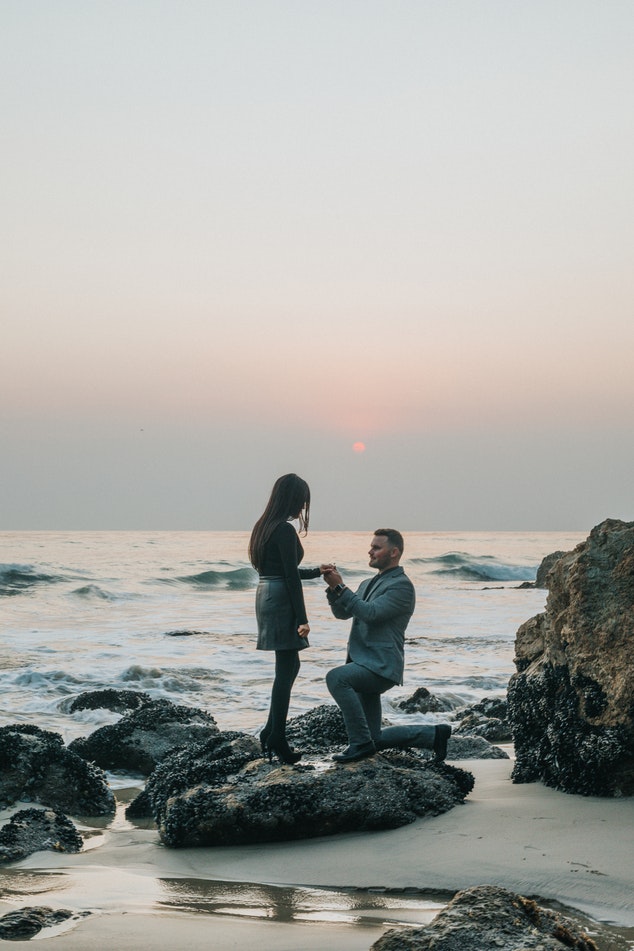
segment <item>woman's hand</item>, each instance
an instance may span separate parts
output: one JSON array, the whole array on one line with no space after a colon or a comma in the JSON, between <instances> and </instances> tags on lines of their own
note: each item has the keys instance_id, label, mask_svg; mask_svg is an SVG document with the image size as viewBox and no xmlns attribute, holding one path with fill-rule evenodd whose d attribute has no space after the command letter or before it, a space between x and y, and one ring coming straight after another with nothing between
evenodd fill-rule
<instances>
[{"instance_id":1,"label":"woman's hand","mask_svg":"<svg viewBox=\"0 0 634 951\"><path fill-rule=\"evenodd\" d=\"M298 635L303 638L307 638L310 631L310 627L308 623L299 625L298 630Z\"/></svg>"},{"instance_id":2,"label":"woman's hand","mask_svg":"<svg viewBox=\"0 0 634 951\"><path fill-rule=\"evenodd\" d=\"M333 564L321 564L319 567L320 573L322 576L329 571L336 570L336 566L333 562Z\"/></svg>"}]
</instances>

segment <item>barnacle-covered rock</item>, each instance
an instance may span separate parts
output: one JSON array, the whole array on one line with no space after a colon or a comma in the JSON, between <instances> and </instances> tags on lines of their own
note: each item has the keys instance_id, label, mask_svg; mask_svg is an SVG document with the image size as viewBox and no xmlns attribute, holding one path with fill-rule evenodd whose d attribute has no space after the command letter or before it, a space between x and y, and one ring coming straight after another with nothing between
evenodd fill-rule
<instances>
[{"instance_id":1,"label":"barnacle-covered rock","mask_svg":"<svg viewBox=\"0 0 634 951\"><path fill-rule=\"evenodd\" d=\"M123 717L117 723L101 727L88 737L76 739L69 744L69 749L85 759L94 762L103 769L138 772L148 776L169 751L195 743L219 732L216 722L212 715L198 708L174 704L167 700L154 700L141 706Z\"/></svg>"},{"instance_id":2,"label":"barnacle-covered rock","mask_svg":"<svg viewBox=\"0 0 634 951\"><path fill-rule=\"evenodd\" d=\"M166 758L150 778L146 791L163 842L171 847L228 845L297 839L348 832L396 828L421 816L440 814L463 802L473 786L473 775L461 769L428 761L416 753L391 752L343 766L315 758L292 767L268 763L258 754L253 737L228 735L225 743L194 746Z\"/></svg>"},{"instance_id":3,"label":"barnacle-covered rock","mask_svg":"<svg viewBox=\"0 0 634 951\"><path fill-rule=\"evenodd\" d=\"M540 781L566 792L609 796L634 794L634 523L609 519L594 528L585 541L556 560L548 575L549 593L545 611L521 625L516 635L516 671L508 685L508 704L515 745L516 761L513 777L516 782Z\"/></svg>"},{"instance_id":4,"label":"barnacle-covered rock","mask_svg":"<svg viewBox=\"0 0 634 951\"><path fill-rule=\"evenodd\" d=\"M109 815L115 812L115 801L102 770L65 747L62 738L59 734L43 730L32 724L17 724L0 727L0 805L12 805L15 801L37 802L63 813L85 816Z\"/></svg>"},{"instance_id":5,"label":"barnacle-covered rock","mask_svg":"<svg viewBox=\"0 0 634 951\"><path fill-rule=\"evenodd\" d=\"M461 891L427 926L413 928L389 930L371 946L371 951L461 951L491 951L498 948L504 951L561 951L565 948L580 951L598 951L597 945L576 923L560 914L540 907L532 900L505 889L488 885L483 885Z\"/></svg>"},{"instance_id":6,"label":"barnacle-covered rock","mask_svg":"<svg viewBox=\"0 0 634 951\"><path fill-rule=\"evenodd\" d=\"M48 850L69 853L79 852L83 845L83 839L70 819L64 815L53 810L31 808L15 812L7 824L0 828L0 863L16 861L37 851Z\"/></svg>"}]
</instances>

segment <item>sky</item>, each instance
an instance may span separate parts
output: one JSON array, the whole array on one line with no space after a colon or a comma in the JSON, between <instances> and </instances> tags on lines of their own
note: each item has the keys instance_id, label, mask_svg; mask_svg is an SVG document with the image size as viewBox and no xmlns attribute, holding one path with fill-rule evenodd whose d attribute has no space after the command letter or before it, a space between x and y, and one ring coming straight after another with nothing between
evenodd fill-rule
<instances>
[{"instance_id":1,"label":"sky","mask_svg":"<svg viewBox=\"0 0 634 951\"><path fill-rule=\"evenodd\" d=\"M297 471L312 487L312 529L370 530L386 523L406 531L588 530L606 517L634 520L634 438L634 4L629 0L109 0L0 0L1 207L0 304L0 530L163 529L248 530L261 513L277 475Z\"/></svg>"}]
</instances>

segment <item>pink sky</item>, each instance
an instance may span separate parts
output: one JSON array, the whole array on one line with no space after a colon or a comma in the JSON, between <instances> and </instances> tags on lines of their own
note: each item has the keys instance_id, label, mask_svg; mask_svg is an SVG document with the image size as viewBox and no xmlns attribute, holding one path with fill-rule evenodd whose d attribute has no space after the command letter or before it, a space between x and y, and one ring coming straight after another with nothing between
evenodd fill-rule
<instances>
[{"instance_id":1,"label":"pink sky","mask_svg":"<svg viewBox=\"0 0 634 951\"><path fill-rule=\"evenodd\" d=\"M6 144L0 157L5 241L1 288L0 414L5 458L0 528L246 528L276 475L297 470L314 486L316 528L362 528L390 520L410 529L587 529L606 516L632 518L634 368L632 43L634 10L630 3L563 0L510 6L503 0L435 2L171 2L7 2L0 9Z\"/></svg>"}]
</instances>

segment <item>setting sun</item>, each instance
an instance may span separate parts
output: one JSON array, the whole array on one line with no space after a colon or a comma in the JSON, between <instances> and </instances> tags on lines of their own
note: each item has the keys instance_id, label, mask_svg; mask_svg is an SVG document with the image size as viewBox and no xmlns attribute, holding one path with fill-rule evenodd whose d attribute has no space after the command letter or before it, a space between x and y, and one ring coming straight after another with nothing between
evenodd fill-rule
<instances>
[{"instance_id":1,"label":"setting sun","mask_svg":"<svg viewBox=\"0 0 634 951\"><path fill-rule=\"evenodd\" d=\"M359 441L353 444L352 448L355 453L362 453L365 451L366 447L364 443Z\"/></svg>"}]
</instances>

